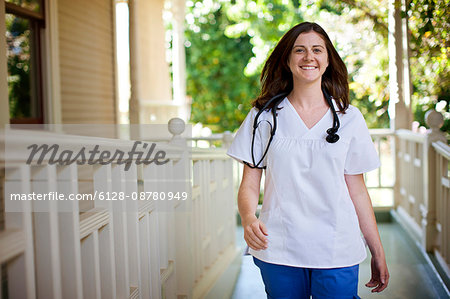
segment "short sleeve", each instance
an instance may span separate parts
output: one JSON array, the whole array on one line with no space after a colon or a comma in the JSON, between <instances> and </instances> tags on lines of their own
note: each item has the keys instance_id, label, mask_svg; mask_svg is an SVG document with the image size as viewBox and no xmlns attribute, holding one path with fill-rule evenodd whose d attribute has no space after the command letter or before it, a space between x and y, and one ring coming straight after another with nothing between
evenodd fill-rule
<instances>
[{"instance_id":1,"label":"short sleeve","mask_svg":"<svg viewBox=\"0 0 450 299\"><path fill-rule=\"evenodd\" d=\"M373 143L366 124L363 116L359 110L355 107L352 108L355 110L355 117L353 126L354 128L354 133L351 139L345 162L344 173L347 174L361 174L375 169L380 166L380 162L378 154Z\"/></svg>"},{"instance_id":2,"label":"short sleeve","mask_svg":"<svg viewBox=\"0 0 450 299\"><path fill-rule=\"evenodd\" d=\"M260 115L258 119L259 125L255 132L255 138L253 148L253 153L254 161L252 157L252 144L254 120L258 111L256 108L252 108L236 133L233 141L226 154L242 163L246 162L252 165L257 164L261 159L265 151L265 147L270 137L271 121L267 120L267 113L265 112ZM266 157L259 163L258 167L266 167Z\"/></svg>"}]
</instances>

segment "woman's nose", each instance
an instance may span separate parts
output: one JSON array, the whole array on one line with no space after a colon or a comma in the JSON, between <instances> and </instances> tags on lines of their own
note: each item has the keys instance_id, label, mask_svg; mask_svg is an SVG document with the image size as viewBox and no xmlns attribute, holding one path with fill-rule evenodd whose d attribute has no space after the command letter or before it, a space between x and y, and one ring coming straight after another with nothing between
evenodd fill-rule
<instances>
[{"instance_id":1,"label":"woman's nose","mask_svg":"<svg viewBox=\"0 0 450 299\"><path fill-rule=\"evenodd\" d=\"M305 55L304 58L305 60L309 60L312 59L312 53L309 51L305 51Z\"/></svg>"}]
</instances>

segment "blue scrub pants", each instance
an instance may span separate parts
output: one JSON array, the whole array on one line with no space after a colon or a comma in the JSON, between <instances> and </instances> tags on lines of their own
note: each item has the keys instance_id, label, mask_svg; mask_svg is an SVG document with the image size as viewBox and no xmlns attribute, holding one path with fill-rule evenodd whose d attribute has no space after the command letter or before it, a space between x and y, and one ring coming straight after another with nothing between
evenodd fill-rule
<instances>
[{"instance_id":1,"label":"blue scrub pants","mask_svg":"<svg viewBox=\"0 0 450 299\"><path fill-rule=\"evenodd\" d=\"M359 265L348 267L339 268L321 269L294 267L274 264L265 262L253 257L255 263L260 269L265 286L268 299L309 299L311 295L313 299L346 299L361 298L357 296L358 283L358 275Z\"/></svg>"}]
</instances>

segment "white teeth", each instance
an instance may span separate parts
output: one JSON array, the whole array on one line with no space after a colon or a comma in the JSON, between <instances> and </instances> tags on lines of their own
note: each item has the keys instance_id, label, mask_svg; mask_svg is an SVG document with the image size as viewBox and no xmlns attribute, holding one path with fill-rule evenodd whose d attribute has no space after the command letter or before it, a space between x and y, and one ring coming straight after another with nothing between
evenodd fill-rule
<instances>
[{"instance_id":1,"label":"white teeth","mask_svg":"<svg viewBox=\"0 0 450 299\"><path fill-rule=\"evenodd\" d=\"M300 67L303 69L308 70L312 70L316 68L317 67Z\"/></svg>"}]
</instances>

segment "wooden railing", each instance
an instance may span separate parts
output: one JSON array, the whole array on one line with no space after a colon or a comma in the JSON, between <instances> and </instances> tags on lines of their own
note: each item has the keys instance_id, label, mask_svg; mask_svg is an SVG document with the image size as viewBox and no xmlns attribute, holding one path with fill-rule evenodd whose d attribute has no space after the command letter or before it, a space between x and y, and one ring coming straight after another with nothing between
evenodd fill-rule
<instances>
[{"instance_id":1,"label":"wooden railing","mask_svg":"<svg viewBox=\"0 0 450 299\"><path fill-rule=\"evenodd\" d=\"M6 274L6 290L0 288L0 299L3 293L11 298L201 298L205 296L229 264L239 256L235 243L236 214L233 175L233 161L220 149L191 149L181 146L184 140L177 138L173 144L157 144L166 152L170 162L161 166L132 164L129 170L114 162L106 165L95 164L82 167L73 164L60 166L48 164L46 160L42 165L28 165L14 152L5 157L5 151L0 153L0 170L1 207L12 193L28 194L33 193L63 192L75 194L101 192L123 192L127 195L153 191L164 192L189 190L190 197L183 201L165 201L162 209L156 201L142 201L128 200L116 202L95 200L86 204L79 201L65 201L63 205L48 203L46 212L34 212L37 203L32 201L21 201L18 212L2 211L0 227L0 263L6 267L2 273ZM102 149L130 151L134 142L130 141L17 130L7 141L5 135L0 136L2 144L8 141L8 147L22 151L31 143L54 143L76 151L84 146L101 145Z\"/></svg>"},{"instance_id":2,"label":"wooden railing","mask_svg":"<svg viewBox=\"0 0 450 299\"><path fill-rule=\"evenodd\" d=\"M389 129L369 129L369 131L379 156L381 164L379 168L371 172L365 174L366 185L369 191L375 209L388 209L393 207L393 196L395 167L393 158L394 144L394 131Z\"/></svg>"},{"instance_id":3,"label":"wooden railing","mask_svg":"<svg viewBox=\"0 0 450 299\"><path fill-rule=\"evenodd\" d=\"M435 111L430 111L426 116L427 125L431 128L426 134L414 133L408 130L396 130L397 141L396 146L397 150L396 169L395 201L396 210L399 220L411 235L426 251L435 255L442 269L450 276L449 266L450 262L449 242L450 238L450 218L449 165L450 150L445 135L439 129L443 123L443 116Z\"/></svg>"},{"instance_id":4,"label":"wooden railing","mask_svg":"<svg viewBox=\"0 0 450 299\"><path fill-rule=\"evenodd\" d=\"M436 208L436 227L437 233L435 246L433 249L436 257L440 264L449 266L450 262L450 184L450 170L449 166L450 156L450 147L445 143L441 141L431 143L435 152L435 175L436 179L434 184L429 187L435 188ZM449 267L443 269L447 269L447 276L450 276Z\"/></svg>"},{"instance_id":5,"label":"wooden railing","mask_svg":"<svg viewBox=\"0 0 450 299\"><path fill-rule=\"evenodd\" d=\"M424 149L426 142L426 135L405 130L398 130L397 133L398 138L397 151L398 164L396 176L397 176L398 193L396 197L396 205L400 214L409 215L410 219L409 226L417 240L421 240L424 235L422 229L422 220L426 213L428 204L425 200L425 193L424 174L426 171L424 168L424 163L426 159L424 156Z\"/></svg>"}]
</instances>

